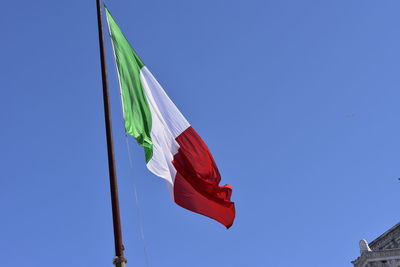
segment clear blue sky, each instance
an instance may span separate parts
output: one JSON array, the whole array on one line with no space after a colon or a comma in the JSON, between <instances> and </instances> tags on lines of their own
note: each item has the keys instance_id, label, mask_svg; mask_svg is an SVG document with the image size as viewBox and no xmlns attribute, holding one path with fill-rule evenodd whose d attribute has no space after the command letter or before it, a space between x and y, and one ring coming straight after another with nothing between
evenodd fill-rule
<instances>
[{"instance_id":1,"label":"clear blue sky","mask_svg":"<svg viewBox=\"0 0 400 267\"><path fill-rule=\"evenodd\" d=\"M145 169L143 150L130 139L134 168L130 168L125 140L118 88L109 37L106 42L116 157L119 182L122 220L128 267L146 266L133 188L136 181L150 267L180 267L227 266L231 267L346 266L359 255L358 240L365 237L369 242L399 221L400 161L400 32L399 0L332 0L230 1L214 0L192 1L174 0L110 1L106 3L133 46L176 104L209 146L221 171L223 183L233 184L237 213L236 222L230 230L207 218L182 209L171 201L165 183ZM2 95L0 99L0 167L0 256L2 265L75 267L110 266L114 253L97 32L95 1L7 1L2 4L0 56L0 81Z\"/></svg>"}]
</instances>

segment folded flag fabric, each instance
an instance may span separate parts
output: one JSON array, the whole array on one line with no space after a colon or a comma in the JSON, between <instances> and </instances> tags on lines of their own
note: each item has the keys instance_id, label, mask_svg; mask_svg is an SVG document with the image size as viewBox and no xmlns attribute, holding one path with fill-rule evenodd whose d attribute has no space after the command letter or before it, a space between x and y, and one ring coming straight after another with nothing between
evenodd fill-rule
<instances>
[{"instance_id":1,"label":"folded flag fabric","mask_svg":"<svg viewBox=\"0 0 400 267\"><path fill-rule=\"evenodd\" d=\"M174 104L164 90L132 48L118 26L106 7L106 14L118 72L122 101L126 132L134 137L139 145L144 147L147 168L156 175L166 180L170 188L174 201L182 207L192 211L212 218L229 228L233 223L235 216L235 207L231 199L232 189L231 185L219 186L221 176L214 160L207 146Z\"/></svg>"}]
</instances>

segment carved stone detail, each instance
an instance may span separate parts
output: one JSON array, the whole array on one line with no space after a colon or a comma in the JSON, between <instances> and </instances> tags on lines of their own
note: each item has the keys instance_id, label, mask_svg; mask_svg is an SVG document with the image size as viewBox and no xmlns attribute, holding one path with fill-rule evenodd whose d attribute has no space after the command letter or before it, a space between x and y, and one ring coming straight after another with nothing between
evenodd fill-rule
<instances>
[{"instance_id":1,"label":"carved stone detail","mask_svg":"<svg viewBox=\"0 0 400 267\"><path fill-rule=\"evenodd\" d=\"M361 240L359 244L360 246L360 255L357 259L352 262L355 267L400 267L400 224L397 224L370 243L365 240Z\"/></svg>"}]
</instances>

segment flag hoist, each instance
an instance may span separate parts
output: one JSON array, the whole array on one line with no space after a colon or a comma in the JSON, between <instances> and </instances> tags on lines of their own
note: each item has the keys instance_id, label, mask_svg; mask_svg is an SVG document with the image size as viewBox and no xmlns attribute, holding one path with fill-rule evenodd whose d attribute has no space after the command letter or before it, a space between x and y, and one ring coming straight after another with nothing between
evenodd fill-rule
<instances>
[{"instance_id":1,"label":"flag hoist","mask_svg":"<svg viewBox=\"0 0 400 267\"><path fill-rule=\"evenodd\" d=\"M139 145L143 146L147 168L153 173L166 181L171 193L174 202L184 208L216 220L228 228L232 225L235 217L235 207L231 199L232 189L230 185L220 186L221 177L216 164L207 146L171 100L161 86L130 45L107 8L105 8L109 31L112 43L117 69L122 102L126 133L134 137ZM107 139L108 143L111 190L113 208L114 228L116 252L116 263L125 264L126 260L123 255L116 182L111 133L111 129L104 50L100 0L97 0L99 25L99 34L103 81L103 87L106 118Z\"/></svg>"}]
</instances>

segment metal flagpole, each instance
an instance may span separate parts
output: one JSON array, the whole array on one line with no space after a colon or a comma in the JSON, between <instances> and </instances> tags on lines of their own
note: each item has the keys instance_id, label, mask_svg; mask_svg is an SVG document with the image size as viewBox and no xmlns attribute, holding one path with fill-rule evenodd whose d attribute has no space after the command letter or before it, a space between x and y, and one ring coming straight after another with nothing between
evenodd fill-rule
<instances>
[{"instance_id":1,"label":"metal flagpole","mask_svg":"<svg viewBox=\"0 0 400 267\"><path fill-rule=\"evenodd\" d=\"M116 170L114 158L114 152L112 134L111 116L109 99L108 86L104 41L102 18L102 0L96 0L97 8L98 31L99 37L101 68L102 78L103 94L105 118L106 132L107 143L108 159L109 171L110 185L112 208L113 225L114 231L115 253L115 257L113 261L116 267L125 267L127 261L124 256L124 250L122 242L122 236L120 214L118 196L118 189L116 175Z\"/></svg>"}]
</instances>

